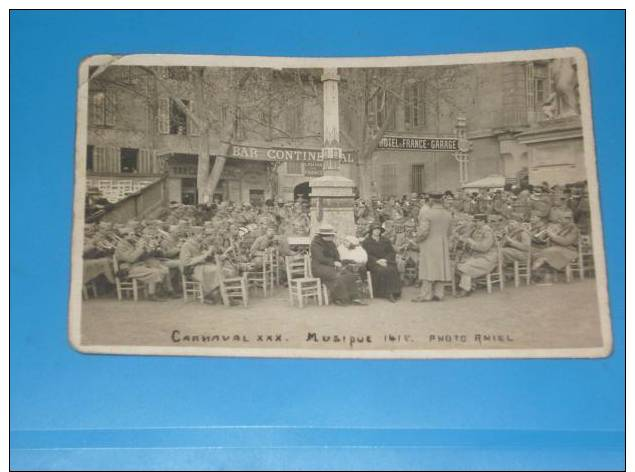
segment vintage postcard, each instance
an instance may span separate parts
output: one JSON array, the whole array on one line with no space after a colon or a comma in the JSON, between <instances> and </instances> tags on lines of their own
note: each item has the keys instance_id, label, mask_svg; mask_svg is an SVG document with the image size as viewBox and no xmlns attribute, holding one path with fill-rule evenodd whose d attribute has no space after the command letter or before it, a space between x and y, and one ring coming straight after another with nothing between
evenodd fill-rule
<instances>
[{"instance_id":1,"label":"vintage postcard","mask_svg":"<svg viewBox=\"0 0 635 472\"><path fill-rule=\"evenodd\" d=\"M69 334L73 347L84 353L279 357L390 358L600 357L610 355L612 344L587 61L581 49L558 49L460 55L358 58L292 58L167 55L92 56L79 65L75 183Z\"/></svg>"}]
</instances>

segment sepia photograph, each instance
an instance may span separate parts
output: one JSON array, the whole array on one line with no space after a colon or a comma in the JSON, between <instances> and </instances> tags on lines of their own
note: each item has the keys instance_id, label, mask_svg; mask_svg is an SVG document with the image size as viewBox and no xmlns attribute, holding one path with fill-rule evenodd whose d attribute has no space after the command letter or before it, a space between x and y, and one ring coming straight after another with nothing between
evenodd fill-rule
<instances>
[{"instance_id":1,"label":"sepia photograph","mask_svg":"<svg viewBox=\"0 0 635 472\"><path fill-rule=\"evenodd\" d=\"M294 58L158 55L90 56L79 67L69 338L74 348L86 353L278 357L387 358L604 357L611 353L612 344L591 108L591 88L585 54L576 48L461 55L359 58Z\"/></svg>"}]
</instances>

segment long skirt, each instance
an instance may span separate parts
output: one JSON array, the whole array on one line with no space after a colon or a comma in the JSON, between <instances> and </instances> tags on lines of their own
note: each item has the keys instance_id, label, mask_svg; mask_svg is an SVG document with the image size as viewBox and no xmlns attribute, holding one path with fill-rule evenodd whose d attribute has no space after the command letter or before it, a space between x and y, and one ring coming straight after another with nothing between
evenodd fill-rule
<instances>
[{"instance_id":1,"label":"long skirt","mask_svg":"<svg viewBox=\"0 0 635 472\"><path fill-rule=\"evenodd\" d=\"M396 264L389 264L386 268L378 265L373 266L370 270L372 277L372 282L374 295L378 297L387 297L391 295L400 296L402 287L400 276Z\"/></svg>"},{"instance_id":2,"label":"long skirt","mask_svg":"<svg viewBox=\"0 0 635 472\"><path fill-rule=\"evenodd\" d=\"M326 285L333 300L337 300L346 303L359 298L359 293L357 285L357 275L347 272L339 272L334 268L315 264L312 268L313 276L320 278L322 283Z\"/></svg>"}]
</instances>

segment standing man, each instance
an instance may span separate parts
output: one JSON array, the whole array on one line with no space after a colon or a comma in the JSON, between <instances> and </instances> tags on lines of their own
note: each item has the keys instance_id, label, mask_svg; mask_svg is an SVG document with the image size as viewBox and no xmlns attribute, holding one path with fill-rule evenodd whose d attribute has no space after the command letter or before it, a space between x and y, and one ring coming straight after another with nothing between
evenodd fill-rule
<instances>
[{"instance_id":1,"label":"standing man","mask_svg":"<svg viewBox=\"0 0 635 472\"><path fill-rule=\"evenodd\" d=\"M452 217L450 212L443 207L443 194L430 194L431 207L427 210L420 213L419 218L419 227L417 240L419 241L419 278L422 282L420 295L411 301L416 302L441 301L444 296L444 287L446 283L451 281L453 276L450 260L450 246L448 238L451 230Z\"/></svg>"}]
</instances>

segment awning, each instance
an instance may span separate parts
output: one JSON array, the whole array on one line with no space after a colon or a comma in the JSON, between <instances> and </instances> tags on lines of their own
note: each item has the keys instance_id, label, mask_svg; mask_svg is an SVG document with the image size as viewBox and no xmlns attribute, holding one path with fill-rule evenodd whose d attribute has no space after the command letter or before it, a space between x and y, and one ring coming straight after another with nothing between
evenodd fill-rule
<instances>
[{"instance_id":1,"label":"awning","mask_svg":"<svg viewBox=\"0 0 635 472\"><path fill-rule=\"evenodd\" d=\"M463 184L462 188L500 188L504 188L506 180L504 176L500 175L491 175L480 179L470 182Z\"/></svg>"}]
</instances>

